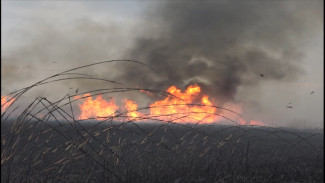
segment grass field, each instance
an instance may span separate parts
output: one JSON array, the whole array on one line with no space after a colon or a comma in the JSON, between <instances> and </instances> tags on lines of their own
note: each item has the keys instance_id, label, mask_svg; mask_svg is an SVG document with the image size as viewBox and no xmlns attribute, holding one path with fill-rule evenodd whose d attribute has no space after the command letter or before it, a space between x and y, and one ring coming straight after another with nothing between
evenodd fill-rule
<instances>
[{"instance_id":1,"label":"grass field","mask_svg":"<svg viewBox=\"0 0 325 183\"><path fill-rule=\"evenodd\" d=\"M263 126L250 126L191 123L176 123L172 121L162 121L147 119L142 122L136 122L121 114L117 114L101 120L76 120L73 114L71 96L67 96L61 100L52 102L43 97L38 98L16 115L16 103L12 103L6 111L2 111L1 120L1 182L149 182L170 182L174 183L191 182L290 182L324 182L324 135L322 131L267 127ZM82 77L88 79L103 80L79 73L74 77L70 77L78 67L49 77L30 86L9 94L16 100L32 88L49 83ZM96 92L106 93L121 92L140 89L124 88L109 90L96 90ZM151 92L166 94L160 91L151 90ZM91 64L80 68L88 67L96 64ZM122 121L115 119L126 118Z\"/></svg>"},{"instance_id":2,"label":"grass field","mask_svg":"<svg viewBox=\"0 0 325 183\"><path fill-rule=\"evenodd\" d=\"M323 134L319 133L262 127L227 126L215 125L190 125L168 124L120 123L108 122L101 124L97 122L89 123L74 123L73 125L35 122L20 124L19 127L8 122L1 125L2 133L2 157L1 178L2 182L323 182Z\"/></svg>"}]
</instances>

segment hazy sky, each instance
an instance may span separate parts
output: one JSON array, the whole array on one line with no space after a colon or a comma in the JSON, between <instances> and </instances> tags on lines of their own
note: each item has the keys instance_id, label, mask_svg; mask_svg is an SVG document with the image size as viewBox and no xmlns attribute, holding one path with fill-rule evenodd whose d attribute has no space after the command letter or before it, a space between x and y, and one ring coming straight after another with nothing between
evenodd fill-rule
<instances>
[{"instance_id":1,"label":"hazy sky","mask_svg":"<svg viewBox=\"0 0 325 183\"><path fill-rule=\"evenodd\" d=\"M184 89L190 83L199 83L207 93L218 101L220 105L231 103L243 103L243 113L248 119L264 121L269 124L308 127L323 127L323 76L324 72L323 49L323 0L279 1L206 1L198 3L194 1L87 1L27 1L1 1L2 5L1 89L2 95L32 84L41 79L69 68L100 61L115 59L135 59L145 63L160 71L157 75L148 69L128 64L115 64L96 67L83 72L100 77L119 81L130 85L163 90L172 84ZM79 88L84 91L102 87L102 84L82 81L59 84L52 88L44 88L37 91L30 96L53 96L59 92L63 94L69 92L68 87ZM293 108L286 107L290 102ZM262 72L265 77L259 77Z\"/></svg>"}]
</instances>

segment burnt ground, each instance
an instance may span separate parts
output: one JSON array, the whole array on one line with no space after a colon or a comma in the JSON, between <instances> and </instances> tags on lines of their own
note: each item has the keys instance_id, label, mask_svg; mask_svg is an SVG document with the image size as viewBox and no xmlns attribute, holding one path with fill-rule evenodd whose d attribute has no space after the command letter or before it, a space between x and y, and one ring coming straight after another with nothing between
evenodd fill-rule
<instances>
[{"instance_id":1,"label":"burnt ground","mask_svg":"<svg viewBox=\"0 0 325 183\"><path fill-rule=\"evenodd\" d=\"M170 182L174 183L191 182L291 182L324 182L324 149L323 132L310 130L300 130L268 127L207 125L155 123L139 123L131 122L125 123L103 122L77 122L61 124L54 122L21 122L7 121L1 123L1 182Z\"/></svg>"}]
</instances>

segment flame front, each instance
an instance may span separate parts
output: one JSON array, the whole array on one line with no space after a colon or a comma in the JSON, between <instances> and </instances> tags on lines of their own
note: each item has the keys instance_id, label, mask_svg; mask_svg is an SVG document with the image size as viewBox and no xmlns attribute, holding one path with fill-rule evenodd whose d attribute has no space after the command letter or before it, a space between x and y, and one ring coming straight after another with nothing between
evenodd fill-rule
<instances>
[{"instance_id":1,"label":"flame front","mask_svg":"<svg viewBox=\"0 0 325 183\"><path fill-rule=\"evenodd\" d=\"M192 122L197 123L195 122L210 123L216 121L216 117L215 114L217 110L212 104L208 97L209 96L203 96L201 100L199 105L195 105L194 102L199 96L201 89L198 85L192 85L187 88L185 92L183 92L175 86L172 86L167 89L167 92L171 94L164 99L159 101L157 101L150 105L150 115L155 118L160 120L178 122Z\"/></svg>"},{"instance_id":2,"label":"flame front","mask_svg":"<svg viewBox=\"0 0 325 183\"><path fill-rule=\"evenodd\" d=\"M5 111L9 105L10 106L15 100L15 98L13 98L6 96L1 96L1 111Z\"/></svg>"},{"instance_id":3,"label":"flame front","mask_svg":"<svg viewBox=\"0 0 325 183\"><path fill-rule=\"evenodd\" d=\"M111 100L107 101L102 98L102 95L99 95L94 99L93 100L91 96L88 92L87 94L80 96L73 97L76 99L79 99L83 97L87 97L83 100L83 103L79 105L81 113L78 118L78 119L82 120L86 119L93 118L99 119L108 117L113 116L118 109L119 107L115 104L115 100L112 98Z\"/></svg>"},{"instance_id":4,"label":"flame front","mask_svg":"<svg viewBox=\"0 0 325 183\"><path fill-rule=\"evenodd\" d=\"M127 116L128 116L130 120L135 120L139 119L140 115L141 116L143 115L139 112L137 110L138 105L137 105L135 101L130 100L126 99L124 99L125 107L125 108L128 112L127 111Z\"/></svg>"},{"instance_id":5,"label":"flame front","mask_svg":"<svg viewBox=\"0 0 325 183\"><path fill-rule=\"evenodd\" d=\"M88 93L83 95L78 95L73 98L83 102L79 104L80 114L77 119L83 120L93 118L97 120L104 120L108 117L114 117L114 120L123 121L126 119L134 121L143 121L146 119L150 119L169 122L184 123L209 123L220 122L223 118L220 116L228 116L226 112L217 110L215 103L210 100L208 96L201 93L201 88L195 84L187 87L187 88L184 92L175 86L170 86L166 91L169 95L163 99L152 103L149 106L149 113L143 113L138 110L138 104L134 101L127 99L123 99L123 103L124 105L118 113L119 107L115 102L116 99L104 100L100 94L96 97L92 96ZM241 118L238 119L238 124L243 125L264 125L264 123L257 121L251 121L247 122ZM241 105L235 104L228 104L230 108L236 111L241 110ZM127 118L123 119L123 115L119 115L124 113ZM147 93L145 90L139 90L142 92ZM152 96L152 93L148 92L148 95Z\"/></svg>"}]
</instances>

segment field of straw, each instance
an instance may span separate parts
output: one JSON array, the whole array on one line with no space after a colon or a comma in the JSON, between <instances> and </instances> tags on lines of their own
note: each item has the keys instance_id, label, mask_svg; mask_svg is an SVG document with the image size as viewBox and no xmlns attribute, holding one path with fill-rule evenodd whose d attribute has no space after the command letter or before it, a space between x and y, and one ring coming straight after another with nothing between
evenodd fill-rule
<instances>
[{"instance_id":1,"label":"field of straw","mask_svg":"<svg viewBox=\"0 0 325 183\"><path fill-rule=\"evenodd\" d=\"M142 122L132 120L124 113L117 113L100 120L94 119L80 120L75 118L74 110L72 106L82 98L77 99L72 95L68 95L57 101L50 101L45 97L38 97L27 106L21 108L19 101L21 97L32 89L39 86L62 81L78 79L85 79L100 80L106 82L116 82L105 79L97 78L78 72L79 69L86 68L101 64L109 64L113 62L130 62L148 67L140 62L129 60L112 60L88 65L75 68L56 74L27 87L6 95L14 99L6 109L1 111L1 182L115 182L160 182L183 183L192 182L214 182L218 183L231 182L245 183L252 182L324 182L324 166L323 133L311 130L304 130L259 126L225 125L193 123L179 123L172 120L158 120L150 115L144 116ZM92 96L127 92L141 89L135 88L122 87L101 90L87 91ZM150 92L162 95L169 95L166 91L150 90ZM225 120L230 120L224 115Z\"/></svg>"}]
</instances>

